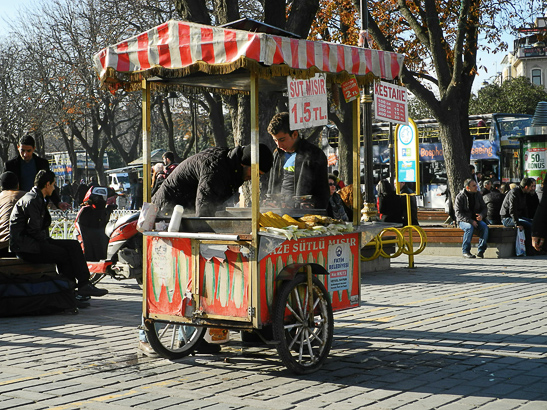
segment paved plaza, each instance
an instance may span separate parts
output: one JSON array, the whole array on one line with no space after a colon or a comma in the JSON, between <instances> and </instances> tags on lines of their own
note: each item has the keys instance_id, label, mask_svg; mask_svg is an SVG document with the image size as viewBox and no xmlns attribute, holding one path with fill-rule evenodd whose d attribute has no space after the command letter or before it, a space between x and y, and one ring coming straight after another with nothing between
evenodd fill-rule
<instances>
[{"instance_id":1,"label":"paved plaza","mask_svg":"<svg viewBox=\"0 0 547 410\"><path fill-rule=\"evenodd\" d=\"M238 334L232 333L232 339L217 356L197 355L174 361L148 358L137 354L137 327L140 323L141 293L135 282L105 279L103 285L111 291L106 297L92 300L92 305L75 316L59 315L36 317L0 318L0 409L97 409L106 410L139 409L345 409L427 409L462 410L475 408L496 410L517 409L547 409L547 257L467 260L460 257L433 257L417 255L415 269L408 269L406 258L397 258L389 271L362 274L362 307L335 314L335 335L331 354L323 368L312 375L295 376L282 365L275 349L242 346Z\"/></svg>"}]
</instances>

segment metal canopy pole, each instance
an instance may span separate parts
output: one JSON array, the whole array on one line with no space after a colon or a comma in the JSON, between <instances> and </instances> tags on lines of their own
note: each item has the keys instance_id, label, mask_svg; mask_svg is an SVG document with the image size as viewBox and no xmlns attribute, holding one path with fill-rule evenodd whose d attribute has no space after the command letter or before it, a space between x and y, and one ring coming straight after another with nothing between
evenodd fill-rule
<instances>
[{"instance_id":1,"label":"metal canopy pole","mask_svg":"<svg viewBox=\"0 0 547 410\"><path fill-rule=\"evenodd\" d=\"M142 119L143 141L143 198L146 203L151 201L151 145L151 109L150 105L151 97L150 85L146 80L142 80Z\"/></svg>"},{"instance_id":2,"label":"metal canopy pole","mask_svg":"<svg viewBox=\"0 0 547 410\"><path fill-rule=\"evenodd\" d=\"M151 140L151 91L149 81L143 80L141 84L142 92L142 132L143 154L143 200L150 203L151 197L151 170L150 166L151 158ZM146 301L147 289L147 275L146 277L148 259L146 243L146 237L143 235L142 239L143 243L143 253L142 257L143 275L143 294L142 307L143 317L147 317Z\"/></svg>"},{"instance_id":3,"label":"metal canopy pole","mask_svg":"<svg viewBox=\"0 0 547 410\"><path fill-rule=\"evenodd\" d=\"M250 84L251 133L251 195L252 201L251 205L252 225L252 247L256 250L251 257L250 269L251 287L251 309L250 313L252 321L254 327L259 327L260 321L260 294L261 284L258 265L258 251L259 241L258 234L259 230L260 198L260 179L258 162L259 150L259 94L258 77L255 73L251 73Z\"/></svg>"},{"instance_id":4,"label":"metal canopy pole","mask_svg":"<svg viewBox=\"0 0 547 410\"><path fill-rule=\"evenodd\" d=\"M353 225L357 227L360 223L361 217L360 213L362 205L362 200L360 184L360 131L361 127L360 120L360 104L359 99L355 99L352 103L353 133L353 200Z\"/></svg>"}]
</instances>

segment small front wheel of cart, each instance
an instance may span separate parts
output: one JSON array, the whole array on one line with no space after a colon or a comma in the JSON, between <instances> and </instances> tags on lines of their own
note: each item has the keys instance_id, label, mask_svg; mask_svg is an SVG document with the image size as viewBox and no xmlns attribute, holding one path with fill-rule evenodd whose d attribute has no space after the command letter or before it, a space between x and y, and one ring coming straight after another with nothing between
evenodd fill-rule
<instances>
[{"instance_id":1,"label":"small front wheel of cart","mask_svg":"<svg viewBox=\"0 0 547 410\"><path fill-rule=\"evenodd\" d=\"M146 335L151 346L158 355L167 359L178 359L186 356L190 354L194 351L196 346L203 338L205 334L206 328L189 326L178 323L159 321L148 319L145 328Z\"/></svg>"},{"instance_id":2,"label":"small front wheel of cart","mask_svg":"<svg viewBox=\"0 0 547 410\"><path fill-rule=\"evenodd\" d=\"M312 277L313 285L313 309L310 308L308 283L306 275L297 275L293 280L283 283L276 299L273 321L273 329L274 339L278 341L277 348L280 357L284 365L293 372L299 374L310 374L320 368L330 352L333 336L333 319L332 306L327 292L324 286L316 277Z\"/></svg>"}]
</instances>

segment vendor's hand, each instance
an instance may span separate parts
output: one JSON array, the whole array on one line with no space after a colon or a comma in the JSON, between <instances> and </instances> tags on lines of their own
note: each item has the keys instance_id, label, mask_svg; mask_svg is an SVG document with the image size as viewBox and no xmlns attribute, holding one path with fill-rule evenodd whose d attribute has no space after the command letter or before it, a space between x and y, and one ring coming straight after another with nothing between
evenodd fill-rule
<instances>
[{"instance_id":1,"label":"vendor's hand","mask_svg":"<svg viewBox=\"0 0 547 410\"><path fill-rule=\"evenodd\" d=\"M532 245L535 250L540 251L541 251L542 248L544 243L544 238L536 237L532 237Z\"/></svg>"},{"instance_id":2,"label":"vendor's hand","mask_svg":"<svg viewBox=\"0 0 547 410\"><path fill-rule=\"evenodd\" d=\"M482 215L480 214L476 214L476 220L478 221L482 221Z\"/></svg>"},{"instance_id":3,"label":"vendor's hand","mask_svg":"<svg viewBox=\"0 0 547 410\"><path fill-rule=\"evenodd\" d=\"M521 231L525 228L521 225L517 225L517 228Z\"/></svg>"},{"instance_id":4,"label":"vendor's hand","mask_svg":"<svg viewBox=\"0 0 547 410\"><path fill-rule=\"evenodd\" d=\"M69 203L65 202L59 202L57 206L60 210L65 211L71 208L71 205Z\"/></svg>"}]
</instances>

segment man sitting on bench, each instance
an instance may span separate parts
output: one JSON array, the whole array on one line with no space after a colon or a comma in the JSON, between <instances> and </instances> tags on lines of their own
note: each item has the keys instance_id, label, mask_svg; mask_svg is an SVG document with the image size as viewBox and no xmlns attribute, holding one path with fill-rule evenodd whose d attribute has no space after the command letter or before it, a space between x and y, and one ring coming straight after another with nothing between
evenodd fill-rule
<instances>
[{"instance_id":1,"label":"man sitting on bench","mask_svg":"<svg viewBox=\"0 0 547 410\"><path fill-rule=\"evenodd\" d=\"M12 210L15 204L25 193L25 191L19 190L19 181L17 175L9 170L0 175L0 183L1 187L0 198L0 258L5 257L14 257L15 255L9 251L9 221Z\"/></svg>"},{"instance_id":2,"label":"man sitting on bench","mask_svg":"<svg viewBox=\"0 0 547 410\"><path fill-rule=\"evenodd\" d=\"M65 277L77 282L78 294L82 296L103 296L107 294L107 290L97 288L89 282L90 274L80 244L75 240L64 240L54 239L49 236L49 227L51 223L51 217L47 208L46 198L52 194L55 188L55 174L49 170L42 170L37 173L32 190L24 195L16 204L12 212L10 220L10 250L15 253L17 257L31 263L55 263L60 274Z\"/></svg>"}]
</instances>

